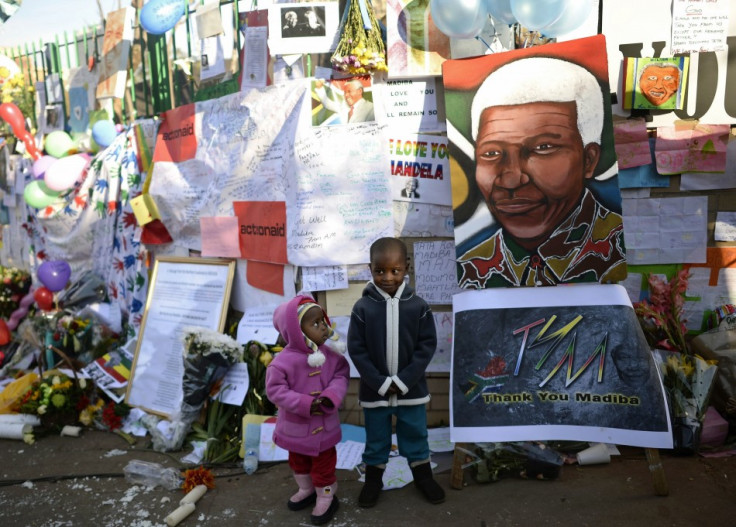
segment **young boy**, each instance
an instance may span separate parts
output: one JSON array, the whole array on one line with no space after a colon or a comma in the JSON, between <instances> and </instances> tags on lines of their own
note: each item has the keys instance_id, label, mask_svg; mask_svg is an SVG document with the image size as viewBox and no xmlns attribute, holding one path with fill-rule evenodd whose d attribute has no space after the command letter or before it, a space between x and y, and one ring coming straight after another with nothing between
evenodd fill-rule
<instances>
[{"instance_id":1,"label":"young boy","mask_svg":"<svg viewBox=\"0 0 736 527\"><path fill-rule=\"evenodd\" d=\"M383 486L382 478L391 448L392 416L396 416L396 429L399 453L408 460L416 486L431 503L442 503L446 497L444 491L433 478L430 463L425 405L430 399L425 376L425 371L436 349L436 332L432 313L426 302L415 294L413 289L403 281L407 271L407 248L403 242L394 238L381 238L370 246L370 267L372 279L363 291L363 296L353 307L348 335L348 352L360 375L359 400L364 410L366 439L363 461L366 465L365 482L358 499L359 506L372 508L377 502Z\"/></svg>"}]
</instances>

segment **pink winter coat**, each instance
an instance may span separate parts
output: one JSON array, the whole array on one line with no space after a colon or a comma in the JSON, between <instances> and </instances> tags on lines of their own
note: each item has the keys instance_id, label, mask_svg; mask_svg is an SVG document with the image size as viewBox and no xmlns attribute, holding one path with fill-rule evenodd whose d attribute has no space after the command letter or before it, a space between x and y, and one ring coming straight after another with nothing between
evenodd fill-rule
<instances>
[{"instance_id":1,"label":"pink winter coat","mask_svg":"<svg viewBox=\"0 0 736 527\"><path fill-rule=\"evenodd\" d=\"M324 345L319 348L327 358L321 367L310 367L307 360L311 351L307 346L297 318L297 307L304 296L298 296L277 308L274 314L274 325L287 344L268 366L266 373L266 390L269 400L279 408L273 438L277 445L289 451L313 457L337 444L342 439L338 409L346 393L349 381L349 365L345 357ZM333 404L333 409L322 405L320 414L310 415L311 402L318 396L329 398Z\"/></svg>"}]
</instances>

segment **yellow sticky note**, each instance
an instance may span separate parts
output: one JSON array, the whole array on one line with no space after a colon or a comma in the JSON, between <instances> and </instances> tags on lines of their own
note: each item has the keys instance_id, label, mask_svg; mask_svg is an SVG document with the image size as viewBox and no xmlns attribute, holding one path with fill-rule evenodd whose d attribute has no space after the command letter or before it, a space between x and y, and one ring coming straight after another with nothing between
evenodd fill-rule
<instances>
[{"instance_id":1,"label":"yellow sticky note","mask_svg":"<svg viewBox=\"0 0 736 527\"><path fill-rule=\"evenodd\" d=\"M133 211L137 221L140 226L146 225L154 220L161 219L160 214L153 198L148 194L142 194L130 200Z\"/></svg>"}]
</instances>

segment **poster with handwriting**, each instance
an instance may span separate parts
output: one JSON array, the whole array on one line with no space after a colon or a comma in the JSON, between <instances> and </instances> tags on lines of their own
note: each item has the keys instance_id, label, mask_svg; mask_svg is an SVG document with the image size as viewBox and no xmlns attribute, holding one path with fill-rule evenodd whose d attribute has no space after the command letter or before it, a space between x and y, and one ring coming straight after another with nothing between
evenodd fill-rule
<instances>
[{"instance_id":1,"label":"poster with handwriting","mask_svg":"<svg viewBox=\"0 0 736 527\"><path fill-rule=\"evenodd\" d=\"M728 35L730 0L711 0L703 1L681 0L674 0L672 4L672 35L671 46L673 54L719 51L727 50L726 40Z\"/></svg>"},{"instance_id":2,"label":"poster with handwriting","mask_svg":"<svg viewBox=\"0 0 736 527\"><path fill-rule=\"evenodd\" d=\"M388 134L388 146L390 161L390 171L392 183L392 199L400 201L407 201L427 203L450 206L452 204L450 178L448 144L447 137L442 136L403 134L397 131L391 130Z\"/></svg>"},{"instance_id":3,"label":"poster with handwriting","mask_svg":"<svg viewBox=\"0 0 736 527\"><path fill-rule=\"evenodd\" d=\"M174 245L199 250L201 245L200 216L233 216L233 201L283 201L286 196L286 164L291 155L291 148L306 87L302 81L296 80L258 90L251 90L193 104L197 146L206 144L206 148L197 148L192 158L181 162L162 160L154 163L149 193L157 204L162 220L172 237ZM274 100L279 100L279 105L269 104Z\"/></svg>"},{"instance_id":4,"label":"poster with handwriting","mask_svg":"<svg viewBox=\"0 0 736 527\"><path fill-rule=\"evenodd\" d=\"M393 234L392 206L389 175L386 171L387 162L386 143L381 125L374 123L350 124L348 134L344 127L331 127L301 128L294 145L294 155L287 170L290 182L287 192L287 254L290 263L301 266L315 266L365 263L369 261L369 248L375 239Z\"/></svg>"},{"instance_id":5,"label":"poster with handwriting","mask_svg":"<svg viewBox=\"0 0 736 527\"><path fill-rule=\"evenodd\" d=\"M451 441L455 442L553 440L599 441L609 443L654 448L672 448L672 434L663 388L648 345L625 289L618 285L584 284L541 288L513 288L464 292L453 298L454 326L450 398Z\"/></svg>"},{"instance_id":6,"label":"poster with handwriting","mask_svg":"<svg viewBox=\"0 0 736 527\"><path fill-rule=\"evenodd\" d=\"M452 295L462 291L457 284L457 278L455 270L455 262L454 241L439 241L417 242L413 243L414 263L414 270L417 294L430 304L452 304Z\"/></svg>"}]
</instances>

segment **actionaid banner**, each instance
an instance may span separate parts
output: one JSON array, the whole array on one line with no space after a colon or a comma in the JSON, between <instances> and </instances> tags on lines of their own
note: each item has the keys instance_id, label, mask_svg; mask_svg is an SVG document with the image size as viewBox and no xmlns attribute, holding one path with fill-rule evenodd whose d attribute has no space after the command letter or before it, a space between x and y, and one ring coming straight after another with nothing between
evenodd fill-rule
<instances>
[{"instance_id":1,"label":"actionaid banner","mask_svg":"<svg viewBox=\"0 0 736 527\"><path fill-rule=\"evenodd\" d=\"M464 292L453 296L454 323L451 379L451 440L455 442L549 440L571 440L600 442L654 448L672 448L672 436L663 388L651 353L625 289L618 285L582 284L554 287L496 289Z\"/></svg>"}]
</instances>

